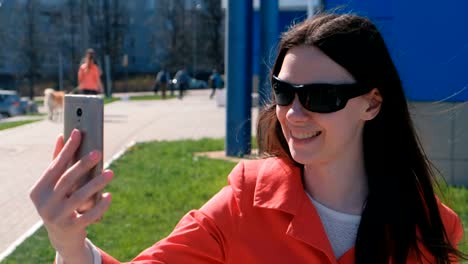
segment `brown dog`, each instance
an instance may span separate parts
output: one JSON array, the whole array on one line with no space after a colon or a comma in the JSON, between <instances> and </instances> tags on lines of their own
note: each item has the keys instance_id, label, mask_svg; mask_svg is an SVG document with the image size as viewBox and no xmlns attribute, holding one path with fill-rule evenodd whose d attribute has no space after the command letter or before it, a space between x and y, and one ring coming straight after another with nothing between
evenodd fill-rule
<instances>
[{"instance_id":1,"label":"brown dog","mask_svg":"<svg viewBox=\"0 0 468 264\"><path fill-rule=\"evenodd\" d=\"M50 88L46 88L44 91L44 107L46 108L48 115L48 119L52 121L58 121L62 118L61 117L63 111L64 101L64 97L65 93L62 91L55 91L54 89Z\"/></svg>"}]
</instances>

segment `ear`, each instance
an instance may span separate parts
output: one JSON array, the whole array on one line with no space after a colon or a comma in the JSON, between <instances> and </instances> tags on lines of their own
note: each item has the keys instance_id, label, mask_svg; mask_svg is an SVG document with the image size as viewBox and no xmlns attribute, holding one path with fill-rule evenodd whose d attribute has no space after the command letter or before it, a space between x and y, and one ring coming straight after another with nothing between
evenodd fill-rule
<instances>
[{"instance_id":1,"label":"ear","mask_svg":"<svg viewBox=\"0 0 468 264\"><path fill-rule=\"evenodd\" d=\"M380 110L382 103L382 97L378 89L374 87L370 92L365 95L364 96L364 100L365 99L367 103L365 107L364 111L362 114L362 119L367 121L372 119L376 117Z\"/></svg>"}]
</instances>

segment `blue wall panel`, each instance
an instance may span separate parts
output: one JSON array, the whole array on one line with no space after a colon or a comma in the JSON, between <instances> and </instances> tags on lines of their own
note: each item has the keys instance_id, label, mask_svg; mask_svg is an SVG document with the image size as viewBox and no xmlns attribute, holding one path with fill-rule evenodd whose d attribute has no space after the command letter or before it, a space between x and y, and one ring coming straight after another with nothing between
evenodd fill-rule
<instances>
[{"instance_id":1,"label":"blue wall panel","mask_svg":"<svg viewBox=\"0 0 468 264\"><path fill-rule=\"evenodd\" d=\"M386 0L326 0L326 9L343 8L341 12L347 12L351 11L368 17L377 24L382 33L402 79L408 99L416 101L437 101L441 100L454 102L468 100L468 81L468 17L465 12L468 8L468 1L418 1L396 0L392 1Z\"/></svg>"}]
</instances>

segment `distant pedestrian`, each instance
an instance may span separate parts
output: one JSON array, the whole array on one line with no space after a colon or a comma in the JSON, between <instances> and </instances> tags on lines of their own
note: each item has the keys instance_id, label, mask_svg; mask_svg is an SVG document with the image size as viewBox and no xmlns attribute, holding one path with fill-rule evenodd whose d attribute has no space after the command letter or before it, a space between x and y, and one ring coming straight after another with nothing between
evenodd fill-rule
<instances>
[{"instance_id":1,"label":"distant pedestrian","mask_svg":"<svg viewBox=\"0 0 468 264\"><path fill-rule=\"evenodd\" d=\"M212 99L216 92L216 89L221 88L222 88L224 82L221 76L216 69L213 69L213 71L209 78L209 87L212 88L212 91L210 95L210 99Z\"/></svg>"},{"instance_id":2,"label":"distant pedestrian","mask_svg":"<svg viewBox=\"0 0 468 264\"><path fill-rule=\"evenodd\" d=\"M184 66L184 68L178 71L177 72L175 76L177 86L179 91L179 95L178 98L181 99L183 98L183 94L185 90L189 88L189 85L190 77L187 72L186 68Z\"/></svg>"},{"instance_id":3,"label":"distant pedestrian","mask_svg":"<svg viewBox=\"0 0 468 264\"><path fill-rule=\"evenodd\" d=\"M161 90L161 95L164 100L166 97L166 93L169 81L170 81L170 77L168 72L163 68L158 72L153 89L155 94L160 90Z\"/></svg>"},{"instance_id":4,"label":"distant pedestrian","mask_svg":"<svg viewBox=\"0 0 468 264\"><path fill-rule=\"evenodd\" d=\"M93 49L88 49L84 58L83 59L78 72L78 81L79 83L78 88L81 94L93 94L95 95L101 93L103 89L102 84L100 77L101 73L95 61L95 53Z\"/></svg>"}]
</instances>

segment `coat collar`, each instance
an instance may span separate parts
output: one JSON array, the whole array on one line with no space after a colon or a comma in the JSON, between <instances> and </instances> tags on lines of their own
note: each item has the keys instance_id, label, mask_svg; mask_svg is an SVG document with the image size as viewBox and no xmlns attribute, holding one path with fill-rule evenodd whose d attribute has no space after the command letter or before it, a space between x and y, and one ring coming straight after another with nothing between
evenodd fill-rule
<instances>
[{"instance_id":1,"label":"coat collar","mask_svg":"<svg viewBox=\"0 0 468 264\"><path fill-rule=\"evenodd\" d=\"M338 261L335 259L332 248L327 236L319 215L304 190L301 168L286 159L276 158L271 158L265 160L259 170L256 182L254 197L254 206L256 207L272 209L282 211L291 214L293 217L286 231L287 234L294 238L312 246L321 251L328 257L331 263L354 263L354 248L345 253Z\"/></svg>"},{"instance_id":2,"label":"coat collar","mask_svg":"<svg viewBox=\"0 0 468 264\"><path fill-rule=\"evenodd\" d=\"M301 169L286 160L278 158L269 158L271 159L266 159L259 169L255 187L254 200L254 206L259 207L280 210L295 215L301 205L301 193L303 193L303 186L301 180Z\"/></svg>"}]
</instances>

